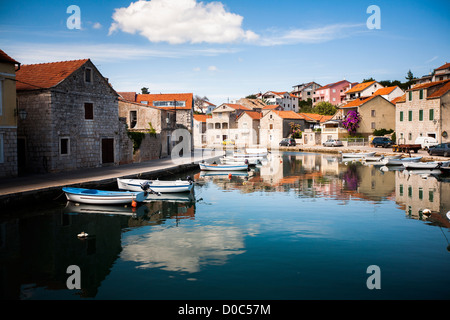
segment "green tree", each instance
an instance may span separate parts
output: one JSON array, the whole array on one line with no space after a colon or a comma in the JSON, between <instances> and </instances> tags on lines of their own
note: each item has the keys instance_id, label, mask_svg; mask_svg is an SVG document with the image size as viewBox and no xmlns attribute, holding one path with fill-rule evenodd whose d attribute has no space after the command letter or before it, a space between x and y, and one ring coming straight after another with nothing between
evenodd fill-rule
<instances>
[{"instance_id":1,"label":"green tree","mask_svg":"<svg viewBox=\"0 0 450 320\"><path fill-rule=\"evenodd\" d=\"M309 98L305 101L303 100L299 100L299 111L303 113L312 113L313 111L312 100L313 99Z\"/></svg>"},{"instance_id":2,"label":"green tree","mask_svg":"<svg viewBox=\"0 0 450 320\"><path fill-rule=\"evenodd\" d=\"M149 90L148 89L150 88L146 87L142 87L144 88L141 88L141 93L144 94L150 94Z\"/></svg>"},{"instance_id":3,"label":"green tree","mask_svg":"<svg viewBox=\"0 0 450 320\"><path fill-rule=\"evenodd\" d=\"M335 114L337 110L336 106L335 106L329 102L327 102L323 101L325 102L320 102L316 105L315 105L313 109L314 113L316 113L322 115L333 115Z\"/></svg>"},{"instance_id":4,"label":"green tree","mask_svg":"<svg viewBox=\"0 0 450 320\"><path fill-rule=\"evenodd\" d=\"M405 76L406 81L407 79L409 83L410 82L414 79L415 79L415 78L411 70L409 70L406 77Z\"/></svg>"}]
</instances>

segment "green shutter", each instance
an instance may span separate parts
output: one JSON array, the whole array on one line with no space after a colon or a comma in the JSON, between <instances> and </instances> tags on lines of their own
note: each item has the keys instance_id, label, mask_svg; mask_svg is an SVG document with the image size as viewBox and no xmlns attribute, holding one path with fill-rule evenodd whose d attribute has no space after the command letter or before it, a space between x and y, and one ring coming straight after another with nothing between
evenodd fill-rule
<instances>
[{"instance_id":1,"label":"green shutter","mask_svg":"<svg viewBox=\"0 0 450 320\"><path fill-rule=\"evenodd\" d=\"M419 110L419 121L423 121L423 110Z\"/></svg>"},{"instance_id":2,"label":"green shutter","mask_svg":"<svg viewBox=\"0 0 450 320\"><path fill-rule=\"evenodd\" d=\"M403 111L400 111L400 121L403 121ZM430 109L430 111L431 111L431 110Z\"/></svg>"},{"instance_id":3,"label":"green shutter","mask_svg":"<svg viewBox=\"0 0 450 320\"><path fill-rule=\"evenodd\" d=\"M429 119L430 121L434 120L434 109L430 109L429 112Z\"/></svg>"},{"instance_id":4,"label":"green shutter","mask_svg":"<svg viewBox=\"0 0 450 320\"><path fill-rule=\"evenodd\" d=\"M410 91L409 94L409 101L412 101L412 91Z\"/></svg>"},{"instance_id":5,"label":"green shutter","mask_svg":"<svg viewBox=\"0 0 450 320\"><path fill-rule=\"evenodd\" d=\"M412 110L408 111L408 120L411 121L412 121L412 111L410 111Z\"/></svg>"},{"instance_id":6,"label":"green shutter","mask_svg":"<svg viewBox=\"0 0 450 320\"><path fill-rule=\"evenodd\" d=\"M423 89L421 89L420 92L420 99L423 99Z\"/></svg>"}]
</instances>

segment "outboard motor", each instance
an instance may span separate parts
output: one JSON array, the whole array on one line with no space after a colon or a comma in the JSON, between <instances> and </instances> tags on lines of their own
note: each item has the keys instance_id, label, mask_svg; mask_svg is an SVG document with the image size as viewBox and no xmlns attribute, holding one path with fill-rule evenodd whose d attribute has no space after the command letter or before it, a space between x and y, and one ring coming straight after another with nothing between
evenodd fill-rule
<instances>
[{"instance_id":1,"label":"outboard motor","mask_svg":"<svg viewBox=\"0 0 450 320\"><path fill-rule=\"evenodd\" d=\"M249 164L248 159L245 159L245 164L248 165Z\"/></svg>"},{"instance_id":2,"label":"outboard motor","mask_svg":"<svg viewBox=\"0 0 450 320\"><path fill-rule=\"evenodd\" d=\"M142 182L141 187L144 192L148 192L150 188L150 185L148 181L147 181L143 183Z\"/></svg>"}]
</instances>

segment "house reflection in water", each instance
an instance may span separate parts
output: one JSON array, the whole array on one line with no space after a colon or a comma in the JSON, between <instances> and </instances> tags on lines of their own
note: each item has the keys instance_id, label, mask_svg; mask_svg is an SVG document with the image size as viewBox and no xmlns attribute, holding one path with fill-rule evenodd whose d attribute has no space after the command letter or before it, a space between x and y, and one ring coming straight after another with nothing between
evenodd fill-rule
<instances>
[{"instance_id":1,"label":"house reflection in water","mask_svg":"<svg viewBox=\"0 0 450 320\"><path fill-rule=\"evenodd\" d=\"M412 218L421 220L427 218L421 213L425 209L429 209L432 213L432 218L440 220L448 227L450 227L449 221L445 217L446 213L450 210L450 185L449 181L441 181L435 176L427 174L408 173L405 171L396 171L396 201L405 211L408 216Z\"/></svg>"}]
</instances>

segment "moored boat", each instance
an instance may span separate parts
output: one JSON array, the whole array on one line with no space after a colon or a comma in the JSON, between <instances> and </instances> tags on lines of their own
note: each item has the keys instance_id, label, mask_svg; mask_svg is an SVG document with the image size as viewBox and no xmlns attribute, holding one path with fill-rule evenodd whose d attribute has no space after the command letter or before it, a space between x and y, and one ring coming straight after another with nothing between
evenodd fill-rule
<instances>
[{"instance_id":1,"label":"moored boat","mask_svg":"<svg viewBox=\"0 0 450 320\"><path fill-rule=\"evenodd\" d=\"M233 153L233 157L238 158L247 158L260 157L264 157L268 155L268 151L267 148L248 148L244 151L246 152L237 153Z\"/></svg>"},{"instance_id":2,"label":"moored boat","mask_svg":"<svg viewBox=\"0 0 450 320\"><path fill-rule=\"evenodd\" d=\"M341 153L343 158L358 158L371 157L375 155L377 153L375 152L369 152L363 153L365 152L356 153L352 152L354 153Z\"/></svg>"},{"instance_id":3,"label":"moored boat","mask_svg":"<svg viewBox=\"0 0 450 320\"><path fill-rule=\"evenodd\" d=\"M200 163L199 165L201 170L218 171L239 171L248 170L248 164L241 165L227 164L208 164Z\"/></svg>"},{"instance_id":4,"label":"moored boat","mask_svg":"<svg viewBox=\"0 0 450 320\"><path fill-rule=\"evenodd\" d=\"M403 164L404 167L409 170L416 170L414 169L420 170L427 169L431 170L438 169L442 167L449 167L450 163L450 161L444 161L446 162L440 161L434 161L430 162L408 162Z\"/></svg>"},{"instance_id":5,"label":"moored boat","mask_svg":"<svg viewBox=\"0 0 450 320\"><path fill-rule=\"evenodd\" d=\"M245 164L251 165L255 165L260 163L263 158L264 157L255 157L247 158L229 157L222 157L221 159L220 157L220 162L223 164L246 165Z\"/></svg>"},{"instance_id":6,"label":"moored boat","mask_svg":"<svg viewBox=\"0 0 450 320\"><path fill-rule=\"evenodd\" d=\"M367 162L375 162L380 161L384 159L400 159L402 155L388 156L386 157L383 155L379 156L369 156L363 157L363 160Z\"/></svg>"},{"instance_id":7,"label":"moored boat","mask_svg":"<svg viewBox=\"0 0 450 320\"><path fill-rule=\"evenodd\" d=\"M116 191L108 191L92 189L77 188L71 187L65 187L62 189L66 196L67 200L74 202L89 204L105 204L109 205L122 204L132 203L134 201L139 202L143 202L145 197L144 192Z\"/></svg>"},{"instance_id":8,"label":"moored boat","mask_svg":"<svg viewBox=\"0 0 450 320\"><path fill-rule=\"evenodd\" d=\"M418 156L420 157L410 157L399 159L384 159L380 161L383 165L388 166L401 166L408 162L419 162L422 158L422 156Z\"/></svg>"},{"instance_id":9,"label":"moored boat","mask_svg":"<svg viewBox=\"0 0 450 320\"><path fill-rule=\"evenodd\" d=\"M124 179L118 178L117 181L119 190L140 191L146 191L149 189L157 193L171 193L190 192L193 186L193 181L188 178L188 180L177 180L171 181L155 180L133 179Z\"/></svg>"}]
</instances>

